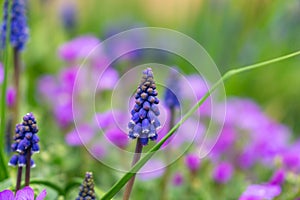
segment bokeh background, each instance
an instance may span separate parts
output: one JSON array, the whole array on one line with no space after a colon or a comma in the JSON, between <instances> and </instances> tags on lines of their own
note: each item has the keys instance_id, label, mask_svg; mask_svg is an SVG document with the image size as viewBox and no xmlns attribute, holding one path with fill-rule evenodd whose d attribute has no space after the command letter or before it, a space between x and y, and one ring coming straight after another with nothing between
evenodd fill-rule
<instances>
[{"instance_id":1,"label":"bokeh background","mask_svg":"<svg viewBox=\"0 0 300 200\"><path fill-rule=\"evenodd\" d=\"M300 0L252 0L248 1L232 0L143 0L114 1L108 0L38 0L28 1L28 24L30 28L30 36L26 49L22 54L24 65L22 79L22 95L21 106L22 114L32 110L36 114L39 121L42 151L39 156L35 156L38 167L32 171L34 176L64 183L71 177L82 177L87 169L94 172L96 182L105 192L123 173L111 170L91 157L85 149L67 145L65 141L65 135L73 129L69 127L60 128L51 112L52 107L47 104L39 92L40 78L47 75L56 76L67 64L59 55L59 48L65 43L77 37L84 35L93 35L101 41L118 32L137 27L162 27L177 30L189 36L198 42L204 47L216 64L222 74L231 69L274 58L300 49ZM295 139L300 135L300 106L299 102L300 70L299 64L300 58L297 57L235 76L225 83L226 92L229 97L235 97L251 99L259 105L264 113L274 120L288 126L292 133L291 137ZM186 61L168 53L150 52L151 57L126 61L126 65L133 67L137 64L145 62L162 62L170 67L175 65L186 74L192 74L191 69ZM147 182L137 182L134 199L150 199L148 195L154 195L152 199L159 199L159 195L153 194L158 187L157 179ZM216 199L212 191L207 197L192 196L191 199ZM240 195L244 188L236 190L229 199L236 199ZM259 174L263 177L269 177L272 172L261 169ZM175 195L184 195L178 190L172 190L171 198L178 199ZM227 187L232 189L243 176L239 177ZM49 199L55 198L55 192L50 191ZM229 191L225 190L225 196L230 196ZM105 92L104 98L111 93ZM267 179L261 177L261 182Z\"/></svg>"}]
</instances>

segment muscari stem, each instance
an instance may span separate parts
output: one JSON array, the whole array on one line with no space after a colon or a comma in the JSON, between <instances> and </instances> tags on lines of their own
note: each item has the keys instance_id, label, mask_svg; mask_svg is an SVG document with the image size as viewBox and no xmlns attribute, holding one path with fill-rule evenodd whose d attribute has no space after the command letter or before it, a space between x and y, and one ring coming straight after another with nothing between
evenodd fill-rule
<instances>
[{"instance_id":1,"label":"muscari stem","mask_svg":"<svg viewBox=\"0 0 300 200\"><path fill-rule=\"evenodd\" d=\"M30 181L30 177L31 163L31 148L30 146L27 150L26 159L26 166L25 181L25 186L29 186Z\"/></svg>"},{"instance_id":2,"label":"muscari stem","mask_svg":"<svg viewBox=\"0 0 300 200\"><path fill-rule=\"evenodd\" d=\"M168 194L167 189L168 191L168 183L171 172L169 163L169 159L170 149L166 149L166 156L165 156L167 160L167 166L165 167L165 171L163 177L162 176L161 186L161 190L160 199L163 200L167 200L168 198ZM175 123L175 108L173 107L171 107L170 110L169 128L168 130L171 130Z\"/></svg>"},{"instance_id":3,"label":"muscari stem","mask_svg":"<svg viewBox=\"0 0 300 200\"><path fill-rule=\"evenodd\" d=\"M156 151L160 149L160 148L168 138L172 136L177 129L192 115L217 88L219 85L232 76L247 71L264 66L290 58L295 56L300 55L300 51L298 51L279 57L269 60L251 65L236 69L231 70L224 74L211 88L185 115L182 118L162 139L145 154L143 158L138 161L131 169L129 172L128 172L115 183L111 188L101 199L105 200L106 199L110 199L129 181L132 176L134 176L137 171L142 168L145 163L154 155Z\"/></svg>"},{"instance_id":4,"label":"muscari stem","mask_svg":"<svg viewBox=\"0 0 300 200\"><path fill-rule=\"evenodd\" d=\"M16 184L16 191L14 192L17 192L20 188L21 186L22 172L23 167L18 167L17 177Z\"/></svg>"},{"instance_id":5,"label":"muscari stem","mask_svg":"<svg viewBox=\"0 0 300 200\"><path fill-rule=\"evenodd\" d=\"M143 146L139 138L137 140L135 151L134 157L132 162L132 166L134 166L140 159L142 151ZM134 173L134 177L133 175L132 177L128 182L126 186L126 188L123 196L123 200L128 200L130 196L132 190L136 175Z\"/></svg>"}]
</instances>

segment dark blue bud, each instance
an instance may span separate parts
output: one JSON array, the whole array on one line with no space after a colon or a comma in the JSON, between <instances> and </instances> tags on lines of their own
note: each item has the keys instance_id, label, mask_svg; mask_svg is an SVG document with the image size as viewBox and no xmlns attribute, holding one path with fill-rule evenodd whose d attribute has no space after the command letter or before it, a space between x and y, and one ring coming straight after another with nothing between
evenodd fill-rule
<instances>
[{"instance_id":1,"label":"dark blue bud","mask_svg":"<svg viewBox=\"0 0 300 200\"><path fill-rule=\"evenodd\" d=\"M133 136L135 137L139 137L139 136L142 131L142 127L140 123L138 124L136 124L133 129Z\"/></svg>"},{"instance_id":2,"label":"dark blue bud","mask_svg":"<svg viewBox=\"0 0 300 200\"><path fill-rule=\"evenodd\" d=\"M147 138L140 138L140 142L141 142L143 146L144 144L144 146L148 144L149 139Z\"/></svg>"},{"instance_id":3,"label":"dark blue bud","mask_svg":"<svg viewBox=\"0 0 300 200\"><path fill-rule=\"evenodd\" d=\"M160 128L161 126L160 121L156 118L153 123L153 124L156 129L156 130Z\"/></svg>"},{"instance_id":4,"label":"dark blue bud","mask_svg":"<svg viewBox=\"0 0 300 200\"><path fill-rule=\"evenodd\" d=\"M13 155L10 160L8 164L10 166L16 166L18 163L18 155Z\"/></svg>"},{"instance_id":5,"label":"dark blue bud","mask_svg":"<svg viewBox=\"0 0 300 200\"><path fill-rule=\"evenodd\" d=\"M39 142L39 138L35 133L32 138L32 143L35 144L33 143L38 143Z\"/></svg>"},{"instance_id":6,"label":"dark blue bud","mask_svg":"<svg viewBox=\"0 0 300 200\"><path fill-rule=\"evenodd\" d=\"M143 105L143 107L145 110L149 110L151 106L149 102L147 101L145 101Z\"/></svg>"},{"instance_id":7,"label":"dark blue bud","mask_svg":"<svg viewBox=\"0 0 300 200\"><path fill-rule=\"evenodd\" d=\"M18 143L16 142L12 144L11 147L12 151L16 151L18 146Z\"/></svg>"},{"instance_id":8,"label":"dark blue bud","mask_svg":"<svg viewBox=\"0 0 300 200\"><path fill-rule=\"evenodd\" d=\"M148 133L150 130L150 123L148 119L144 119L142 122L142 133Z\"/></svg>"},{"instance_id":9,"label":"dark blue bud","mask_svg":"<svg viewBox=\"0 0 300 200\"><path fill-rule=\"evenodd\" d=\"M25 136L27 139L31 139L31 138L33 134L31 132L27 132L25 135Z\"/></svg>"},{"instance_id":10,"label":"dark blue bud","mask_svg":"<svg viewBox=\"0 0 300 200\"><path fill-rule=\"evenodd\" d=\"M35 153L39 153L40 149L38 143L34 143L32 146L32 152Z\"/></svg>"},{"instance_id":11,"label":"dark blue bud","mask_svg":"<svg viewBox=\"0 0 300 200\"><path fill-rule=\"evenodd\" d=\"M132 121L134 121L136 124L139 120L139 113L135 113L132 117L132 119L131 117Z\"/></svg>"},{"instance_id":12,"label":"dark blue bud","mask_svg":"<svg viewBox=\"0 0 300 200\"><path fill-rule=\"evenodd\" d=\"M154 141L157 140L158 136L156 133L155 136L150 137L150 140Z\"/></svg>"},{"instance_id":13,"label":"dark blue bud","mask_svg":"<svg viewBox=\"0 0 300 200\"><path fill-rule=\"evenodd\" d=\"M150 103L154 103L155 101L155 97L151 96L150 97L149 95L148 100Z\"/></svg>"},{"instance_id":14,"label":"dark blue bud","mask_svg":"<svg viewBox=\"0 0 300 200\"><path fill-rule=\"evenodd\" d=\"M32 158L30 162L31 168L34 168L36 166L34 160Z\"/></svg>"},{"instance_id":15,"label":"dark blue bud","mask_svg":"<svg viewBox=\"0 0 300 200\"><path fill-rule=\"evenodd\" d=\"M141 110L140 108L139 115L140 119L144 119L147 115L147 111L146 110L142 108Z\"/></svg>"},{"instance_id":16,"label":"dark blue bud","mask_svg":"<svg viewBox=\"0 0 300 200\"><path fill-rule=\"evenodd\" d=\"M151 108L151 109L154 113L156 116L160 115L160 112L157 106L156 105L152 105Z\"/></svg>"},{"instance_id":17,"label":"dark blue bud","mask_svg":"<svg viewBox=\"0 0 300 200\"><path fill-rule=\"evenodd\" d=\"M25 154L20 154L18 159L18 163L19 167L22 167L26 165L26 158Z\"/></svg>"},{"instance_id":18,"label":"dark blue bud","mask_svg":"<svg viewBox=\"0 0 300 200\"><path fill-rule=\"evenodd\" d=\"M133 121L130 121L128 124L128 128L131 130L134 128L135 124Z\"/></svg>"},{"instance_id":19,"label":"dark blue bud","mask_svg":"<svg viewBox=\"0 0 300 200\"><path fill-rule=\"evenodd\" d=\"M150 112L149 110L147 116L150 122L153 123L156 118L157 118L155 114L153 113L154 112L150 110Z\"/></svg>"}]
</instances>

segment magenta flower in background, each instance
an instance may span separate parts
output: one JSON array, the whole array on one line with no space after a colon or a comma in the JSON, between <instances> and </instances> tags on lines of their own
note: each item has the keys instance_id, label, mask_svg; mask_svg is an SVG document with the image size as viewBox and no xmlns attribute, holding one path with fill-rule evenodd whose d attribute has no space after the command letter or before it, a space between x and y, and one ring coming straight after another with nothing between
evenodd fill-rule
<instances>
[{"instance_id":1,"label":"magenta flower in background","mask_svg":"<svg viewBox=\"0 0 300 200\"><path fill-rule=\"evenodd\" d=\"M18 191L17 192L15 197L13 192L9 190L5 190L1 192L0 193L0 200L41 200L45 199L47 193L45 189L36 197L36 199L34 197L34 193L33 189L28 186L27 186L22 189Z\"/></svg>"},{"instance_id":2,"label":"magenta flower in background","mask_svg":"<svg viewBox=\"0 0 300 200\"><path fill-rule=\"evenodd\" d=\"M200 160L199 156L195 154L189 154L185 156L185 164L188 169L193 173L195 173L199 168L201 163Z\"/></svg>"},{"instance_id":3,"label":"magenta flower in background","mask_svg":"<svg viewBox=\"0 0 300 200\"><path fill-rule=\"evenodd\" d=\"M272 177L270 181L269 180L269 184L274 185L280 185L284 183L286 175L285 171L282 169L280 169L276 171L275 172Z\"/></svg>"},{"instance_id":4,"label":"magenta flower in background","mask_svg":"<svg viewBox=\"0 0 300 200\"><path fill-rule=\"evenodd\" d=\"M232 178L233 172L233 167L230 163L226 162L222 162L216 166L213 172L213 179L218 183L219 183L223 184L228 182Z\"/></svg>"},{"instance_id":5,"label":"magenta flower in background","mask_svg":"<svg viewBox=\"0 0 300 200\"><path fill-rule=\"evenodd\" d=\"M120 128L115 127L115 128L105 131L105 134L109 141L111 142L120 148L125 149L127 146L129 142L129 139L127 134L123 132Z\"/></svg>"},{"instance_id":6,"label":"magenta flower in background","mask_svg":"<svg viewBox=\"0 0 300 200\"><path fill-rule=\"evenodd\" d=\"M101 77L96 77L95 78L95 84L97 81L97 89L101 91L102 90L112 90L115 86L118 80L119 80L119 76L117 71L115 69L111 68L107 68L103 73ZM99 78L99 80L97 79Z\"/></svg>"},{"instance_id":7,"label":"magenta flower in background","mask_svg":"<svg viewBox=\"0 0 300 200\"><path fill-rule=\"evenodd\" d=\"M8 87L6 95L6 103L8 107L13 107L11 106L15 105L16 97L16 92L14 88L12 87Z\"/></svg>"},{"instance_id":8,"label":"magenta flower in background","mask_svg":"<svg viewBox=\"0 0 300 200\"><path fill-rule=\"evenodd\" d=\"M84 59L92 54L94 54L93 50L95 49L100 42L101 41L97 38L91 35L86 35L74 39L62 45L59 50L59 56L64 60L70 62L74 61L78 59Z\"/></svg>"},{"instance_id":9,"label":"magenta flower in background","mask_svg":"<svg viewBox=\"0 0 300 200\"><path fill-rule=\"evenodd\" d=\"M165 165L163 161L157 159L153 159L151 160L150 160L142 167L137 176L139 180L146 181L147 181L161 177L164 173L165 171Z\"/></svg>"},{"instance_id":10,"label":"magenta flower in background","mask_svg":"<svg viewBox=\"0 0 300 200\"><path fill-rule=\"evenodd\" d=\"M88 124L84 124L79 126L78 127L66 135L65 139L68 145L75 146L80 146L89 143L92 139L95 134L95 132L93 128L89 125Z\"/></svg>"},{"instance_id":11,"label":"magenta flower in background","mask_svg":"<svg viewBox=\"0 0 300 200\"><path fill-rule=\"evenodd\" d=\"M176 173L175 173L172 179L172 184L175 186L181 186L183 184L184 180L184 179L183 175L179 172L178 172Z\"/></svg>"},{"instance_id":12,"label":"magenta flower in background","mask_svg":"<svg viewBox=\"0 0 300 200\"><path fill-rule=\"evenodd\" d=\"M2 84L4 77L4 71L2 63L0 63L0 84Z\"/></svg>"},{"instance_id":13,"label":"magenta flower in background","mask_svg":"<svg viewBox=\"0 0 300 200\"><path fill-rule=\"evenodd\" d=\"M271 200L277 196L281 193L281 189L280 186L276 185L263 184L259 185L252 185L248 186L246 190L239 199L240 200Z\"/></svg>"}]
</instances>

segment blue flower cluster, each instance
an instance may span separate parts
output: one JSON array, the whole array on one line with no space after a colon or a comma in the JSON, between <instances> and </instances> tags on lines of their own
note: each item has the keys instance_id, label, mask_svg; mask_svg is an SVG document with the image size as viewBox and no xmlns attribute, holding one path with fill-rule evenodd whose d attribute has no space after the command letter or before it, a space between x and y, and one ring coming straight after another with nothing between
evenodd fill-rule
<instances>
[{"instance_id":1,"label":"blue flower cluster","mask_svg":"<svg viewBox=\"0 0 300 200\"><path fill-rule=\"evenodd\" d=\"M90 172L86 172L85 178L82 184L81 183L79 194L76 200L94 200L96 199L95 195L94 186L93 174Z\"/></svg>"},{"instance_id":2,"label":"blue flower cluster","mask_svg":"<svg viewBox=\"0 0 300 200\"><path fill-rule=\"evenodd\" d=\"M9 3L8 0L6 0L4 1L3 12L3 23L0 28L0 45L1 49L4 49L5 48L6 38L7 23L8 19L8 7Z\"/></svg>"},{"instance_id":3,"label":"blue flower cluster","mask_svg":"<svg viewBox=\"0 0 300 200\"><path fill-rule=\"evenodd\" d=\"M174 69L172 69L166 83L166 87L164 97L164 102L167 107L171 109L180 107L180 104L179 99L181 95L180 94L180 78L178 72Z\"/></svg>"},{"instance_id":4,"label":"blue flower cluster","mask_svg":"<svg viewBox=\"0 0 300 200\"><path fill-rule=\"evenodd\" d=\"M38 153L40 149L38 144L39 140L39 138L37 135L38 129L35 117L32 113L28 113L23 117L23 121L22 124L17 124L16 126L14 140L15 141L11 146L13 151L19 153L14 155L13 155L9 163L10 166L15 166L17 165L21 167L26 165L26 157L28 153L32 154L34 153ZM31 168L35 165L33 160L31 160Z\"/></svg>"},{"instance_id":5,"label":"blue flower cluster","mask_svg":"<svg viewBox=\"0 0 300 200\"><path fill-rule=\"evenodd\" d=\"M157 105L159 101L157 97L158 94L156 90L156 85L153 79L153 73L151 68L147 68L147 69L143 71L143 76L140 84L136 91L135 98L135 105L131 112L132 117L128 125L129 131L129 137L133 139L140 138L140 140L143 145L147 145L149 140L156 140L158 135L157 136L157 131L160 127L160 121L157 119L160 113Z\"/></svg>"},{"instance_id":6,"label":"blue flower cluster","mask_svg":"<svg viewBox=\"0 0 300 200\"><path fill-rule=\"evenodd\" d=\"M26 43L28 39L29 31L27 24L27 22L25 10L25 4L24 0L13 0L12 2L10 16L11 14L10 27L10 41L11 45L19 51L23 50ZM6 35L8 22L8 1L4 1L4 14L3 23L1 27L1 48L5 48Z\"/></svg>"}]
</instances>

